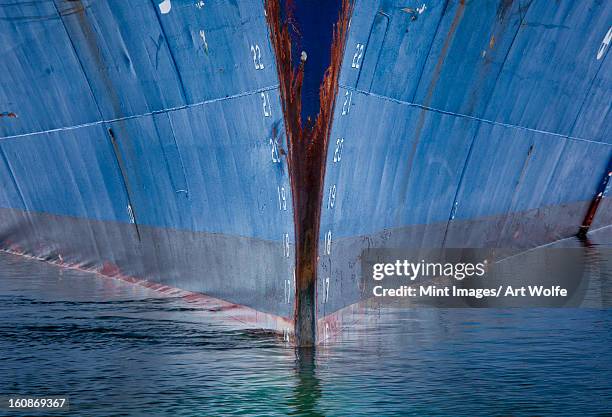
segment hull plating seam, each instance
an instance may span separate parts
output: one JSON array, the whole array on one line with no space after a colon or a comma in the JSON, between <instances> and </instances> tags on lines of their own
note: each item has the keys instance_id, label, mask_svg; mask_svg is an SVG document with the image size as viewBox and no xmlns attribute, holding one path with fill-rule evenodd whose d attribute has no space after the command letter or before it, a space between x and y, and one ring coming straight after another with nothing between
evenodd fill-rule
<instances>
[{"instance_id":1,"label":"hull plating seam","mask_svg":"<svg viewBox=\"0 0 612 417\"><path fill-rule=\"evenodd\" d=\"M255 90L225 97L221 97L186 105L163 109L146 113L105 120L100 120L93 122L70 126L56 128L28 133L0 137L0 140L6 140L50 133L62 132L77 129L101 125L112 124L118 122L126 121L143 117L158 115L187 109L200 107L205 105L253 95L271 91L279 89L278 85L265 87Z\"/></svg>"},{"instance_id":2,"label":"hull plating seam","mask_svg":"<svg viewBox=\"0 0 612 417\"><path fill-rule=\"evenodd\" d=\"M608 143L596 140L571 136L549 131L540 130L518 125L510 124L482 118L465 114L457 113L427 106L422 104L404 101L370 92L343 85L339 86L345 90L354 92L384 100L394 103L413 107L432 112L466 119L480 122L497 126L523 130L529 132L548 135L570 140L577 141L602 144L612 146L612 143Z\"/></svg>"}]
</instances>

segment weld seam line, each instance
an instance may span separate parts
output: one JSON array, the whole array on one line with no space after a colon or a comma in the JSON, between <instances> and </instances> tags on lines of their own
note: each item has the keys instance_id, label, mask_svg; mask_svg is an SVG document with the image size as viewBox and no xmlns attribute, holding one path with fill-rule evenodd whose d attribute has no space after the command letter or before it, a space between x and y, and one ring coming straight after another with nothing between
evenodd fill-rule
<instances>
[{"instance_id":1,"label":"weld seam line","mask_svg":"<svg viewBox=\"0 0 612 417\"><path fill-rule=\"evenodd\" d=\"M135 115L128 116L105 120L100 120L71 126L55 128L42 131L33 132L1 137L0 140L4 140L30 136L71 130L87 127L95 126L107 123L112 123L160 114L172 112L196 107L221 101L239 98L277 89L281 86L277 84L258 89L229 96L216 98L195 103L168 108Z\"/></svg>"},{"instance_id":2,"label":"weld seam line","mask_svg":"<svg viewBox=\"0 0 612 417\"><path fill-rule=\"evenodd\" d=\"M409 106L414 107L433 112L467 119L481 122L493 125L523 130L535 133L543 134L571 140L598 144L612 146L612 143L608 143L596 140L581 138L562 134L548 131L531 128L523 126L499 122L465 114L448 111L416 103L405 101L382 95L362 90L344 85L340 85L341 88L388 101Z\"/></svg>"}]
</instances>

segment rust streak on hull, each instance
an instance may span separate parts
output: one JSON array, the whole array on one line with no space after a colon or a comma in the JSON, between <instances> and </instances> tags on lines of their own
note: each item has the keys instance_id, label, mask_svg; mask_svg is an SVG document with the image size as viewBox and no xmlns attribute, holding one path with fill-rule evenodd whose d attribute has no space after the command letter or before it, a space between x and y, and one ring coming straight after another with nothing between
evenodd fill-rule
<instances>
[{"instance_id":1,"label":"rust streak on hull","mask_svg":"<svg viewBox=\"0 0 612 417\"><path fill-rule=\"evenodd\" d=\"M577 234L579 238L585 238L592 224L601 202L605 195L612 177L612 160L611 160L608 167L607 171L598 189L596 194L591 203L580 228Z\"/></svg>"},{"instance_id":2,"label":"rust streak on hull","mask_svg":"<svg viewBox=\"0 0 612 417\"><path fill-rule=\"evenodd\" d=\"M295 235L296 239L296 284L295 329L296 343L301 346L310 346L316 343L315 309L316 303L316 283L319 229L323 191L323 182L328 141L338 86L338 81L352 7L349 0L343 0L342 7L338 21L334 28L330 65L327 69L319 91L320 107L316 120L303 125L301 118L301 92L305 66L302 60L297 69L292 67L291 40L288 23L291 19L289 14L285 22L281 20L281 7L280 0L267 0L265 6L272 42L277 58L277 64L286 130L288 137L288 162L293 198Z\"/></svg>"}]
</instances>

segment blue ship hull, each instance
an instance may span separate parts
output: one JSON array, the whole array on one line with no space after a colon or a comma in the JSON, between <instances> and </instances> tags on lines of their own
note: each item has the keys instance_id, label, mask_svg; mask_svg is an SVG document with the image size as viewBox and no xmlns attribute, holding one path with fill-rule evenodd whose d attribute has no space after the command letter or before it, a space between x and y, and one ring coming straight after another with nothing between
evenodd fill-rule
<instances>
[{"instance_id":1,"label":"blue ship hull","mask_svg":"<svg viewBox=\"0 0 612 417\"><path fill-rule=\"evenodd\" d=\"M0 107L15 113L16 117L0 119L0 245L5 249L105 273L137 277L204 294L285 317L292 316L292 303L285 281L293 279L293 218L287 165L282 153L284 136L276 67L262 1L185 1L60 1L24 2L19 0L0 6L0 33L2 37Z\"/></svg>"},{"instance_id":2,"label":"blue ship hull","mask_svg":"<svg viewBox=\"0 0 612 417\"><path fill-rule=\"evenodd\" d=\"M363 249L374 247L480 247L529 248L578 234L595 196L603 194L590 228L594 229L612 224L612 203L607 196L612 165L611 64L607 52L611 34L612 3L604 2L587 3L534 1L418 2L356 0L346 46L327 157L321 226L317 316L324 317L361 299L359 255Z\"/></svg>"},{"instance_id":3,"label":"blue ship hull","mask_svg":"<svg viewBox=\"0 0 612 417\"><path fill-rule=\"evenodd\" d=\"M295 302L295 217L287 154L288 146L276 58L263 2L251 0L6 1L0 7L0 216L0 248L111 275L131 276L215 297L291 320ZM606 179L612 167L610 58L612 4L608 2L488 1L441 1L355 0L346 41L327 152L321 209L316 297L319 326L361 298L359 255L364 248L409 246L532 247L577 234L599 194L591 229L612 225L612 209Z\"/></svg>"}]
</instances>

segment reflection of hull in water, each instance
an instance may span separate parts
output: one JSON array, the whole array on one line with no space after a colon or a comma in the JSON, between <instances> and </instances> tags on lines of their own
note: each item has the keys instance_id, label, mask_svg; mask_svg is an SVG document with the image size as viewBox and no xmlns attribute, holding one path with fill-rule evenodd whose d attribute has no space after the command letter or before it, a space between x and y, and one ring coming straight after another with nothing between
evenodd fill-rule
<instances>
[{"instance_id":1,"label":"reflection of hull in water","mask_svg":"<svg viewBox=\"0 0 612 417\"><path fill-rule=\"evenodd\" d=\"M209 295L290 319L294 306L294 222L278 76L263 4L257 1L217 2L171 1L143 2L57 1L17 3L0 8L1 113L18 117L0 117L0 245L5 249L102 272L111 271ZM321 218L316 309L320 320L359 299L359 255L363 248L375 246L535 246L577 233L612 159L609 107L610 88L606 36L611 6L604 2L578 8L573 2L520 1L448 2L409 5L399 1L356 0L347 39L327 156ZM603 197L591 228L612 224L612 203Z\"/></svg>"}]
</instances>

